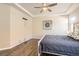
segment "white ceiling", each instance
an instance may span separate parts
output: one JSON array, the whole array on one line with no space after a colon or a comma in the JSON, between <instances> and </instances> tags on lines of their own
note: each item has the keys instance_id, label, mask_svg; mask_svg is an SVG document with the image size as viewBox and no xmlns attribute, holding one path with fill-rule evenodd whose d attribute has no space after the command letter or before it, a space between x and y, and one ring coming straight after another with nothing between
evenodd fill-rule
<instances>
[{"instance_id":1,"label":"white ceiling","mask_svg":"<svg viewBox=\"0 0 79 59\"><path fill-rule=\"evenodd\" d=\"M33 8L36 7L43 5L40 3L19 3L18 5L20 6L29 13L33 15L34 16L45 15L43 14L48 15L50 15L59 14L57 15L62 14L66 14L67 12L70 13L67 11L71 10L71 11L77 8L79 4L66 3L58 3L57 6L51 7L49 8L53 11L52 12L48 12L44 13L45 12L41 13L40 14L40 9Z\"/></svg>"}]
</instances>

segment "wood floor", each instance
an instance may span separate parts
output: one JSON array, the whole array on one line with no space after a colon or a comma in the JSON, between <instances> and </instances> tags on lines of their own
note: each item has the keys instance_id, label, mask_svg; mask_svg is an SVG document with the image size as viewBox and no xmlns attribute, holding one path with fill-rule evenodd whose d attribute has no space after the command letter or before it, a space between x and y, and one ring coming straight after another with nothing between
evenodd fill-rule
<instances>
[{"instance_id":1,"label":"wood floor","mask_svg":"<svg viewBox=\"0 0 79 59\"><path fill-rule=\"evenodd\" d=\"M36 39L31 39L33 40L29 40L28 42L25 42L11 49L9 49L4 51L0 51L0 56L37 56L38 49L37 51L38 44L38 41L40 40Z\"/></svg>"}]
</instances>

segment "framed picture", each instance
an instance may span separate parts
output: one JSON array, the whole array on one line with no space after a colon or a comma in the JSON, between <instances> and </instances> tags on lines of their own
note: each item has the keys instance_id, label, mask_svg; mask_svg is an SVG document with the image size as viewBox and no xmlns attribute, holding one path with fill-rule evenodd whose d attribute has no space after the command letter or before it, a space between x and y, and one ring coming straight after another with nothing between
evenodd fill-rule
<instances>
[{"instance_id":1,"label":"framed picture","mask_svg":"<svg viewBox=\"0 0 79 59\"><path fill-rule=\"evenodd\" d=\"M44 20L43 23L43 29L46 30L51 30L52 28L52 20Z\"/></svg>"}]
</instances>

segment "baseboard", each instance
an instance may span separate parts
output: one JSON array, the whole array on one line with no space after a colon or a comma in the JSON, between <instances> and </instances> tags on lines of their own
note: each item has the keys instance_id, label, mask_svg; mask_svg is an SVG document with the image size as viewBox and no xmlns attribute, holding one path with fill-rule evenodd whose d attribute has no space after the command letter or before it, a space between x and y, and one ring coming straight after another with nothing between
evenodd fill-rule
<instances>
[{"instance_id":1,"label":"baseboard","mask_svg":"<svg viewBox=\"0 0 79 59\"><path fill-rule=\"evenodd\" d=\"M17 46L27 41L32 39L32 37L26 37L28 38L24 38L26 39L22 42L15 45L13 45L9 47L5 48L1 48L0 51L5 50L7 50Z\"/></svg>"},{"instance_id":2,"label":"baseboard","mask_svg":"<svg viewBox=\"0 0 79 59\"><path fill-rule=\"evenodd\" d=\"M8 48L1 48L0 51L11 49L11 47L6 47Z\"/></svg>"},{"instance_id":3,"label":"baseboard","mask_svg":"<svg viewBox=\"0 0 79 59\"><path fill-rule=\"evenodd\" d=\"M38 39L42 39L39 37L33 37L31 38Z\"/></svg>"}]
</instances>

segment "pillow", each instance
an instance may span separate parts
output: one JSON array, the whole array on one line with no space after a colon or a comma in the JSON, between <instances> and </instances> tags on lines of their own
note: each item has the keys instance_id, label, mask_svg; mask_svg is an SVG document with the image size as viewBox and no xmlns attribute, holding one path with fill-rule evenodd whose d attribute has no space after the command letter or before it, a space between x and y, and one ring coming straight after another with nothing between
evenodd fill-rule
<instances>
[{"instance_id":1,"label":"pillow","mask_svg":"<svg viewBox=\"0 0 79 59\"><path fill-rule=\"evenodd\" d=\"M71 32L73 33L69 33L68 36L74 38L75 40L79 40L79 36L78 32Z\"/></svg>"},{"instance_id":2,"label":"pillow","mask_svg":"<svg viewBox=\"0 0 79 59\"><path fill-rule=\"evenodd\" d=\"M73 28L73 32L68 34L70 35L69 36L73 37L75 40L79 40L79 22L75 23L74 22Z\"/></svg>"},{"instance_id":3,"label":"pillow","mask_svg":"<svg viewBox=\"0 0 79 59\"><path fill-rule=\"evenodd\" d=\"M78 32L74 32L73 36L75 40L79 40L79 36Z\"/></svg>"},{"instance_id":4,"label":"pillow","mask_svg":"<svg viewBox=\"0 0 79 59\"><path fill-rule=\"evenodd\" d=\"M68 36L72 38L74 38L74 37L73 33L69 33Z\"/></svg>"},{"instance_id":5,"label":"pillow","mask_svg":"<svg viewBox=\"0 0 79 59\"><path fill-rule=\"evenodd\" d=\"M73 35L71 34L73 33L69 33L67 36L73 39L74 39Z\"/></svg>"}]
</instances>

